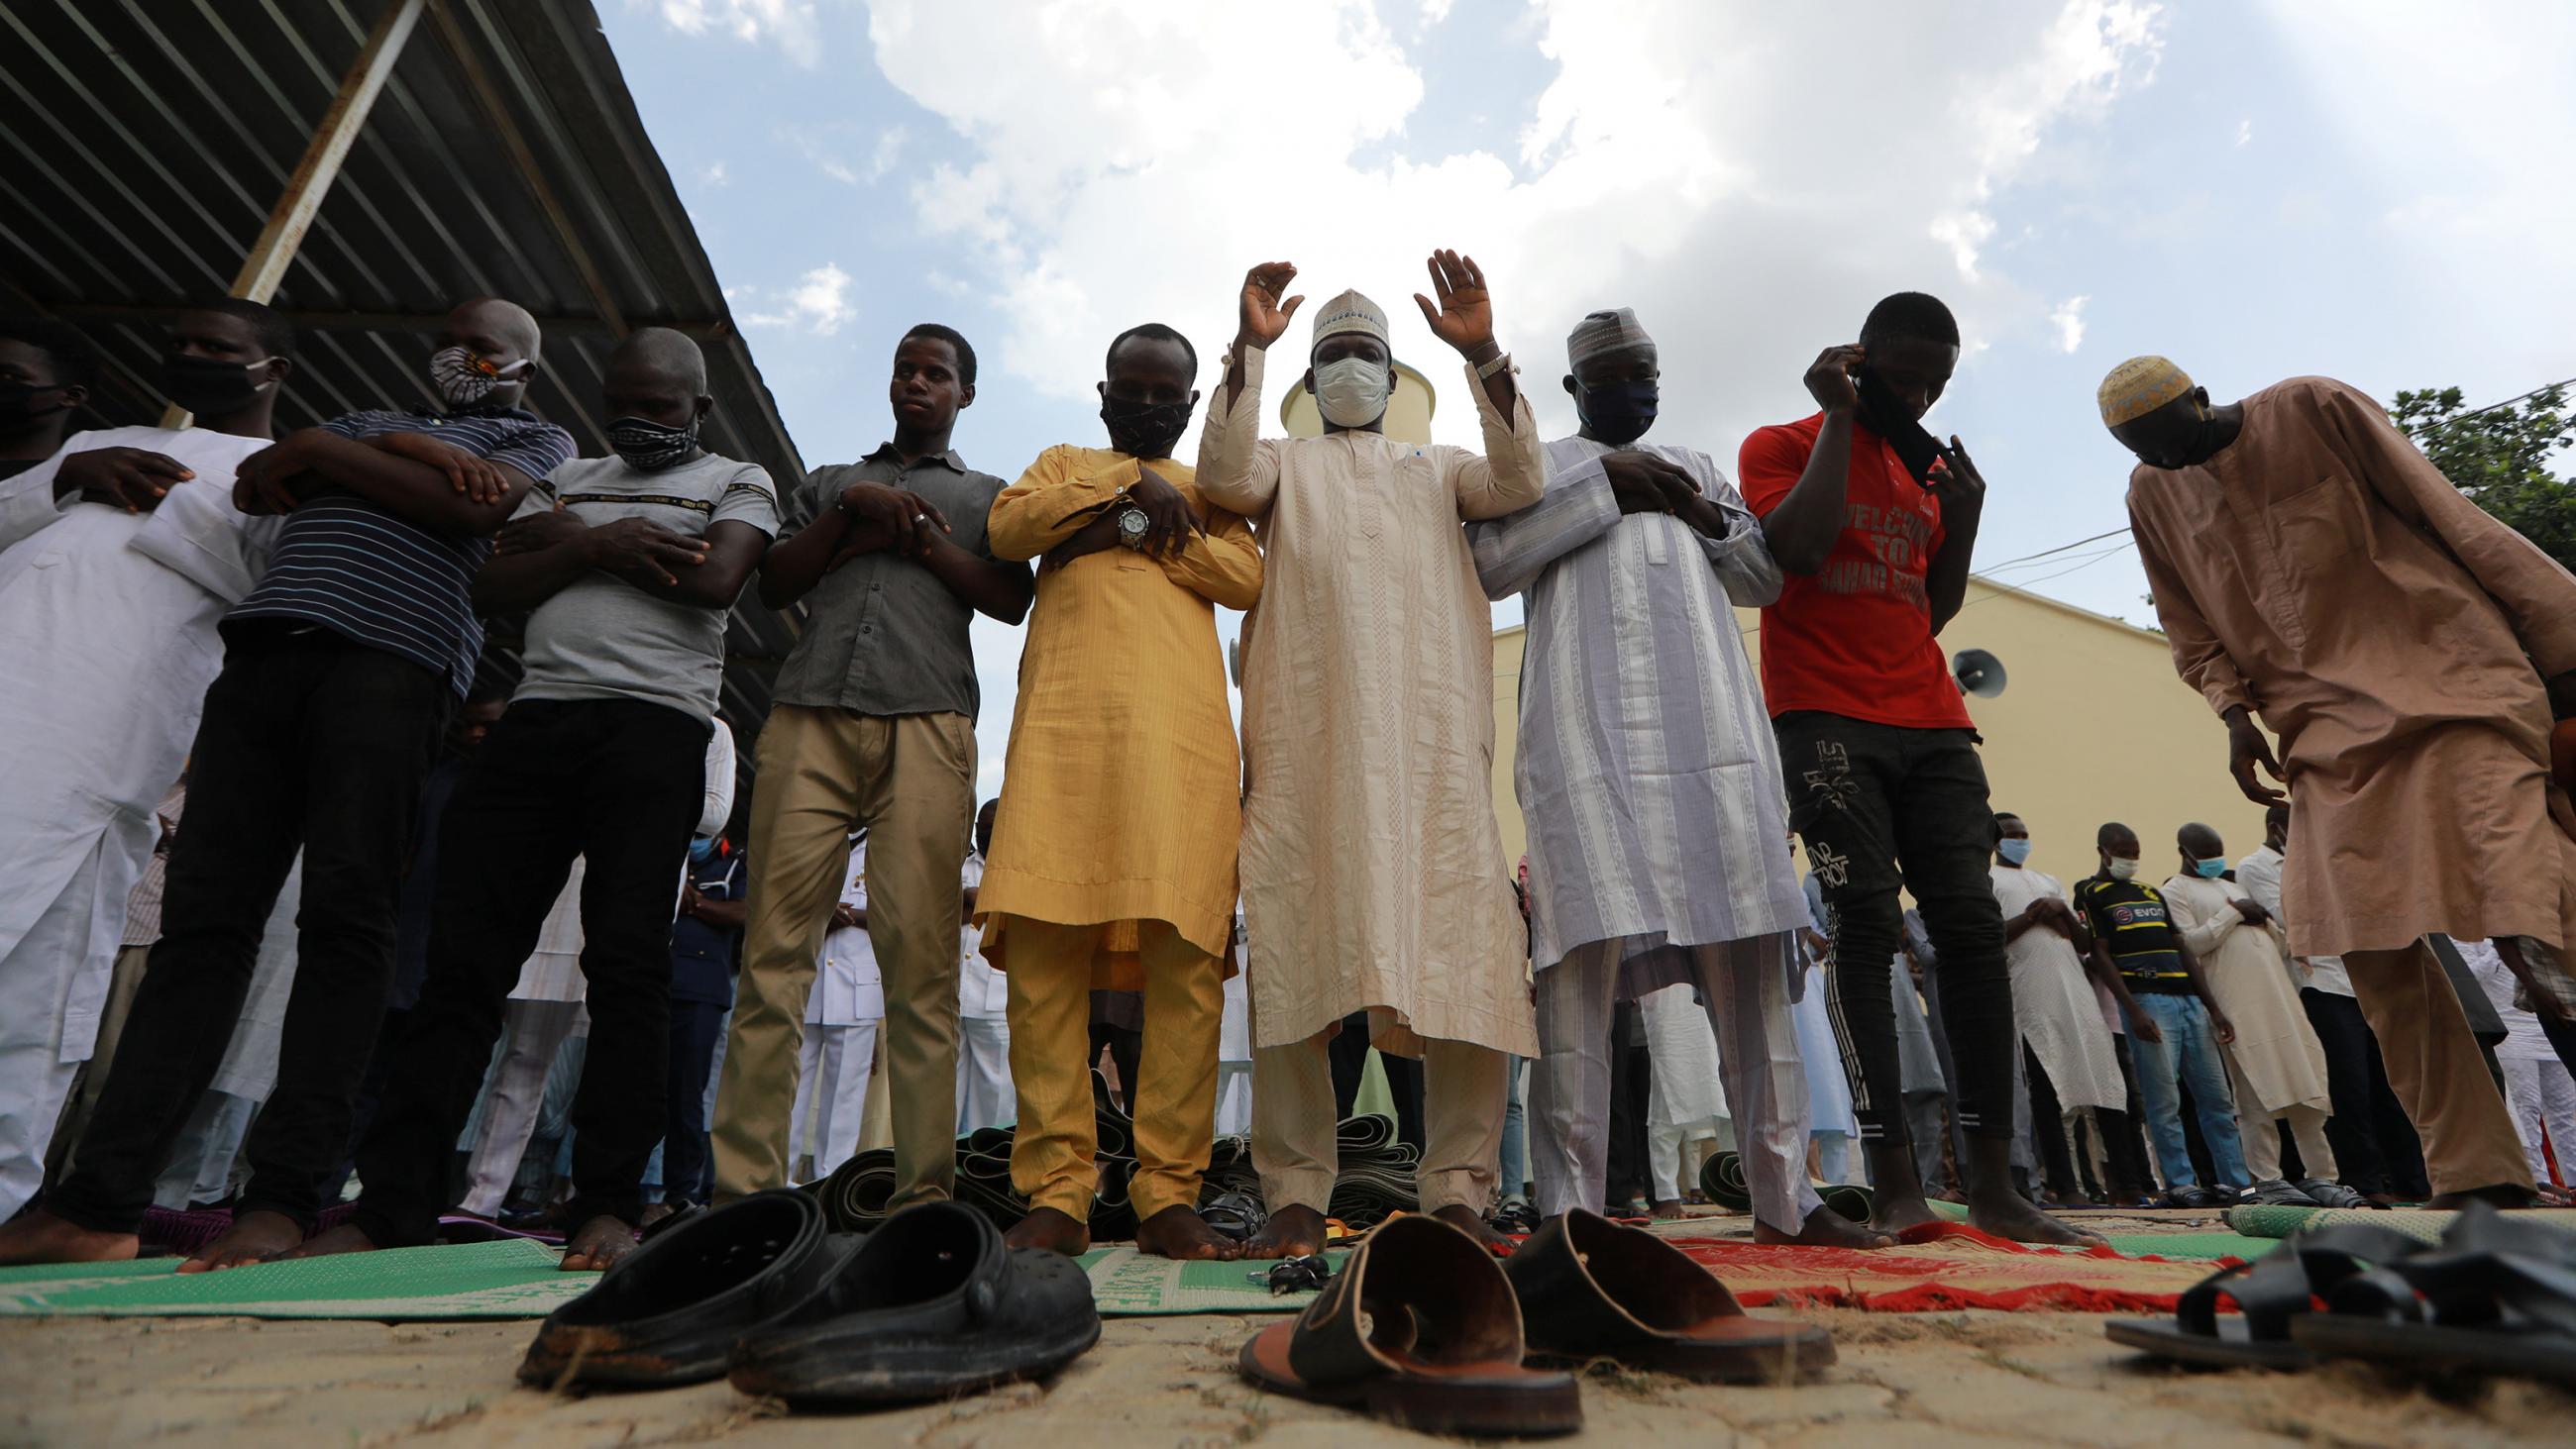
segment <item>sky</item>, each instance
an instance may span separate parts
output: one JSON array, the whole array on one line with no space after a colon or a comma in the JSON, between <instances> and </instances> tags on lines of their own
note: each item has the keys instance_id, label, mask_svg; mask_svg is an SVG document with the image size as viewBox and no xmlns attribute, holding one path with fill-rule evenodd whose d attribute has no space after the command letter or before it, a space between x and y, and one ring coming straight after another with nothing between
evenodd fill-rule
<instances>
[{"instance_id":1,"label":"sky","mask_svg":"<svg viewBox=\"0 0 2576 1449\"><path fill-rule=\"evenodd\" d=\"M2576 194L2563 185L2576 108L2560 67L2576 47L2576 6L2026 0L1820 6L1692 0L1273 0L1262 5L1141 0L596 0L613 50L807 463L853 460L887 437L886 366L905 327L934 319L960 328L979 352L979 390L954 439L969 464L1009 480L1052 443L1101 441L1095 392L1107 339L1137 321L1167 321L1196 341L1211 394L1246 268L1289 259L1311 304L1355 285L1388 308L1398 351L1438 388L1437 439L1475 445L1462 372L1413 307L1433 247L1467 251L1489 274L1497 323L1548 438L1573 432L1562 340L1587 310L1632 306L1661 346L1664 407L1651 439L1702 449L1730 472L1747 431L1814 411L1800 376L1888 292L1929 290L1953 307L1966 351L1930 426L1963 439L1991 488L1976 552L1980 572L2089 609L2151 624L2135 554L2117 541L2029 557L2123 527L2127 458L2099 427L2093 389L2123 357L2162 352L2226 401L2291 375L2332 374L2385 399L2402 387L2457 386L2482 403L2576 374L2576 290L2564 285ZM999 787L1021 631L977 621L983 792Z\"/></svg>"}]
</instances>

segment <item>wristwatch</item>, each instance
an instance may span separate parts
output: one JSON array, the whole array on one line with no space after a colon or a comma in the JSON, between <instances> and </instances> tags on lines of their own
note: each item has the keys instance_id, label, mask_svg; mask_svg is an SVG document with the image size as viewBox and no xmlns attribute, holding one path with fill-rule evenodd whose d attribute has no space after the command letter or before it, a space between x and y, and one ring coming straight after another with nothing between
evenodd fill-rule
<instances>
[{"instance_id":1,"label":"wristwatch","mask_svg":"<svg viewBox=\"0 0 2576 1449\"><path fill-rule=\"evenodd\" d=\"M1122 546L1133 550L1142 546L1150 526L1150 519L1142 508L1130 502L1116 516L1118 541Z\"/></svg>"}]
</instances>

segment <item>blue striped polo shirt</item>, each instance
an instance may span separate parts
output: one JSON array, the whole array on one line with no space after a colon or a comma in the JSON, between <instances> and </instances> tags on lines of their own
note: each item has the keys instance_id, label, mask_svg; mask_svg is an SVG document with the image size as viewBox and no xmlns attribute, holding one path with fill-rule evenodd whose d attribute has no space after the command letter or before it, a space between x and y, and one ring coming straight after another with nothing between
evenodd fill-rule
<instances>
[{"instance_id":1,"label":"blue striped polo shirt","mask_svg":"<svg viewBox=\"0 0 2576 1449\"><path fill-rule=\"evenodd\" d=\"M301 502L286 516L261 582L226 616L226 622L270 618L327 627L359 644L401 655L444 677L460 696L470 687L484 635L468 601L471 583L492 550L491 537L455 538L421 527L368 500L335 490ZM386 410L351 413L318 426L354 441L401 432L422 433L540 480L575 454L569 433L522 410L509 409L458 416Z\"/></svg>"}]
</instances>

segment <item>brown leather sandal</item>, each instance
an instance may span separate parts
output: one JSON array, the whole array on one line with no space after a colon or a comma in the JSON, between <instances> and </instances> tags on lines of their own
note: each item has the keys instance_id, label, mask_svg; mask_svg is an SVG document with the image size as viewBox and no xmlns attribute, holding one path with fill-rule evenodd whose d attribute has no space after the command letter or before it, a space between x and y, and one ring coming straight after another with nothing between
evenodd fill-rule
<instances>
[{"instance_id":1,"label":"brown leather sandal","mask_svg":"<svg viewBox=\"0 0 2576 1449\"><path fill-rule=\"evenodd\" d=\"M1818 1325L1748 1317L1721 1279L1660 1237L1577 1209L1544 1224L1502 1266L1532 1329L1530 1351L1541 1359L1578 1362L1606 1357L1626 1366L1712 1382L1781 1383L1836 1361L1830 1332Z\"/></svg>"},{"instance_id":2,"label":"brown leather sandal","mask_svg":"<svg viewBox=\"0 0 2576 1449\"><path fill-rule=\"evenodd\" d=\"M1576 1432L1583 1421L1577 1385L1571 1375L1527 1369L1521 1312L1500 1264L1463 1231L1429 1216L1407 1216L1384 1223L1363 1241L1298 1319L1270 1327L1243 1345L1238 1364L1245 1377L1264 1388L1301 1399L1360 1407L1375 1417L1421 1432L1486 1437L1539 1437Z\"/></svg>"}]
</instances>

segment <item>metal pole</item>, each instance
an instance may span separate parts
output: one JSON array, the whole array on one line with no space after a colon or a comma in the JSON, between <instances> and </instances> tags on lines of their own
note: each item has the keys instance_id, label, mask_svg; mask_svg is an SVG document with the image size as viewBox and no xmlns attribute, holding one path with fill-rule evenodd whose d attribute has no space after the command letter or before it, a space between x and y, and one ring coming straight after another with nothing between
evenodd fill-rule
<instances>
[{"instance_id":1,"label":"metal pole","mask_svg":"<svg viewBox=\"0 0 2576 1449\"><path fill-rule=\"evenodd\" d=\"M230 289L232 295L264 303L270 300L289 268L324 199L424 9L427 0L390 0L357 54L257 240L250 249ZM174 406L166 410L161 424L173 428L187 426L189 414Z\"/></svg>"}]
</instances>

